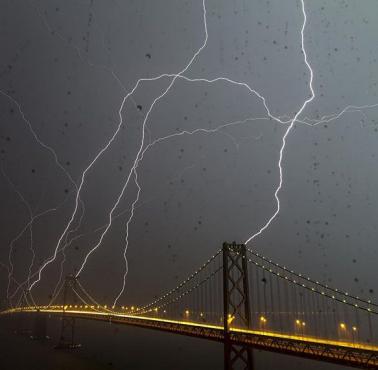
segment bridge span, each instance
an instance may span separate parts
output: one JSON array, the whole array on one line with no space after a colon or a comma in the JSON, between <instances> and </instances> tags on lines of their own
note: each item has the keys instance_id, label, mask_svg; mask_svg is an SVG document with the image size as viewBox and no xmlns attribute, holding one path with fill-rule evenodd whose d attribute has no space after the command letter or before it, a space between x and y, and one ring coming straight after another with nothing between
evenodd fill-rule
<instances>
[{"instance_id":1,"label":"bridge span","mask_svg":"<svg viewBox=\"0 0 378 370\"><path fill-rule=\"evenodd\" d=\"M242 329L230 326L230 340L236 345L246 345L258 349L292 355L360 368L378 369L378 346L342 341L322 339L304 335L290 335L267 331ZM221 342L224 342L224 326L180 320L174 320L144 316L129 315L121 312L102 311L94 307L78 307L64 309L65 315L76 318L109 322L116 324L127 325L156 330ZM32 313L40 313L62 316L63 306L38 306L36 307L24 307L5 311L1 314Z\"/></svg>"},{"instance_id":2,"label":"bridge span","mask_svg":"<svg viewBox=\"0 0 378 370\"><path fill-rule=\"evenodd\" d=\"M24 303L0 313L6 315L25 313L43 317L50 315L61 315L62 327L59 346L74 346L73 332L76 319L94 320L151 329L224 343L224 360L225 370L250 370L254 368L253 349L269 351L364 369L378 369L378 346L374 332L377 327L378 305L372 302L319 282L276 263L241 244L225 243L221 249L179 285L144 306L110 306L99 304L83 287L80 280L71 275L67 277L56 295L48 305L36 305L29 294L24 293ZM64 296L59 305L57 299Z\"/></svg>"}]
</instances>

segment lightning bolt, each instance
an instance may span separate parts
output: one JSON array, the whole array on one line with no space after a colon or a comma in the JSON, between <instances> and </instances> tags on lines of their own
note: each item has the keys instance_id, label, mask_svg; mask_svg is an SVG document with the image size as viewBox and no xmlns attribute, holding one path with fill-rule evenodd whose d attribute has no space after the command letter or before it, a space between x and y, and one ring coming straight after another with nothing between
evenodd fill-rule
<instances>
[{"instance_id":1,"label":"lightning bolt","mask_svg":"<svg viewBox=\"0 0 378 370\"><path fill-rule=\"evenodd\" d=\"M58 252L62 242L67 232L70 228L76 216L78 209L80 196L87 174L95 164L97 161L104 153L109 148L116 138L123 124L123 120L122 111L125 104L128 98L132 95L142 82L149 81L155 81L160 79L165 76L164 74L159 76L151 78L145 78L139 79L133 88L128 94L123 97L122 102L118 111L119 119L120 119L116 129L110 138L106 143L96 155L82 173L79 184L76 193L74 209L68 222L59 238L55 247L53 255L45 261L38 271L38 276L36 280L34 280L30 287L31 290L41 279L42 273L47 266L51 263L55 261Z\"/></svg>"},{"instance_id":2,"label":"lightning bolt","mask_svg":"<svg viewBox=\"0 0 378 370\"><path fill-rule=\"evenodd\" d=\"M185 73L190 67L198 56L207 45L208 37L208 32L206 18L206 7L205 0L202 1L205 36L204 41L200 48L196 51L186 66L178 73L174 75L166 89L158 97L154 99L143 121L142 128L142 137L138 152L135 159L126 181L115 203L110 212L108 225L102 234L99 241L87 254L76 276L79 276L86 264L89 257L101 244L104 237L111 226L112 222L112 216L114 211L117 207L129 183L132 174L134 174L135 183L138 188L137 198L133 204L131 216L128 221L128 225L134 213L135 205L139 198L140 190L141 190L137 180L136 168L138 164L139 159L144 147L146 126L149 117L156 104L164 97L168 94L178 77ZM127 260L126 263L126 271L127 269ZM116 301L119 300L117 296Z\"/></svg>"},{"instance_id":3,"label":"lightning bolt","mask_svg":"<svg viewBox=\"0 0 378 370\"><path fill-rule=\"evenodd\" d=\"M301 0L302 11L303 15L303 23L301 29L301 47L304 57L304 61L308 69L310 74L309 87L311 92L310 97L306 99L301 107L295 115L290 124L287 128L283 136L282 140L282 144L279 153L278 167L279 171L279 182L278 186L275 191L274 195L276 202L276 210L273 214L263 226L254 234L249 237L244 243L247 244L263 233L270 225L280 212L280 202L279 193L282 187L283 183L283 171L282 166L283 156L288 136L292 130L296 121L305 109L308 104L315 98L315 93L312 85L313 81L313 71L310 64L308 60L307 54L305 46L304 35L305 30L307 21L307 18L304 0Z\"/></svg>"},{"instance_id":4,"label":"lightning bolt","mask_svg":"<svg viewBox=\"0 0 378 370\"><path fill-rule=\"evenodd\" d=\"M193 135L199 133L205 133L210 134L218 132L223 129L227 127L237 125L248 121L263 120L268 120L269 118L264 117L260 118L249 118L242 121L237 121L221 125L216 128L212 129L199 128L191 131L186 130L163 137L156 139L146 146L139 156L133 169L134 181L137 187L137 194L132 204L131 209L130 215L127 221L126 226L125 248L124 249L123 255L125 262L125 269L122 282L122 286L120 291L113 302L114 307L123 293L125 289L126 279L128 272L127 250L129 243L129 232L130 224L133 220L136 206L139 201L140 196L141 192L141 187L138 181L138 174L137 170L140 164L143 159L146 152L155 145L167 140L177 137L185 135Z\"/></svg>"},{"instance_id":5,"label":"lightning bolt","mask_svg":"<svg viewBox=\"0 0 378 370\"><path fill-rule=\"evenodd\" d=\"M33 215L29 222L28 221L14 239L10 242L9 246L10 256L15 243L20 239L25 232L27 230L40 218L50 213L58 211L64 204L68 201L69 197L66 197L64 201L56 207L52 208L46 210ZM16 289L8 298L9 301L13 299L13 297L17 294L20 289L26 285L29 287L31 278L33 278L38 273L32 273L33 261L32 259L29 269L29 273L27 279L21 283L17 282L12 275L13 271L13 268L7 268L8 272L12 271L12 273L10 273L12 280L16 283L17 287Z\"/></svg>"},{"instance_id":6,"label":"lightning bolt","mask_svg":"<svg viewBox=\"0 0 378 370\"><path fill-rule=\"evenodd\" d=\"M142 82L161 80L164 77L170 77L173 75L166 74L162 74L156 77L139 79L131 91L124 96L118 111L119 119L119 123L114 133L102 149L98 153L82 173L79 185L77 189L74 210L55 247L53 256L44 263L39 270L37 279L29 286L31 290L41 279L42 273L47 266L55 260L63 239L75 218L77 212L80 194L84 184L87 173L94 165L107 149L111 146L118 134L123 124L122 111L126 101L131 97ZM207 23L205 31L206 33L205 41L203 44L194 55L184 69L174 76L165 91L154 100L149 109L143 121L142 140L141 145L134 163L133 167L135 167L138 157L143 148L145 135L145 128L147 120L153 108L158 101L168 93L178 76L186 72L198 55L206 45L208 37L207 28ZM102 242L103 238L111 226L113 213L115 209L118 205L129 182L134 169L132 168L128 176L125 184L115 204L111 210L109 216L109 223L103 234L101 235L100 240L89 252L86 256L82 265L77 274L77 276L80 274L86 263L88 258L98 247ZM206 13L205 0L203 0L204 17L206 17Z\"/></svg>"},{"instance_id":7,"label":"lightning bolt","mask_svg":"<svg viewBox=\"0 0 378 370\"><path fill-rule=\"evenodd\" d=\"M302 0L302 10L304 19L301 30L301 48L304 55L305 63L309 70L310 74L310 80L309 84L311 92L310 96L303 104L299 110L292 119L287 120L283 120L283 118L274 116L271 112L267 104L265 97L246 83L237 81L224 77L219 77L214 79L196 78L189 78L183 75L183 72L177 75L170 75L170 77L183 79L189 82L205 82L210 84L221 81L245 88L252 94L261 99L269 117L269 118L282 124L289 124L282 138L282 145L279 154L278 166L280 175L280 181L275 193L275 198L277 202L277 210L260 230L245 242L248 243L265 230L277 216L280 210L280 201L278 196L283 184L283 178L282 161L288 135L293 128L295 123L297 122L311 126L337 119L346 112L358 111L361 109L374 107L375 105L357 107L353 106L349 106L344 109L340 113L322 117L323 119L311 121L307 119L301 120L299 118L307 106L315 97L315 93L312 86L313 80L313 72L308 60L304 40L304 35L307 19L304 2ZM139 200L141 192L141 187L138 181L138 175L137 170L141 162L146 151L156 144L174 137L184 135L192 135L200 132L213 133L218 131L222 126L213 130L201 128L191 131L184 131L156 139L151 143L147 145L143 151L139 150L136 160L130 172L126 183L114 207L111 212L112 213L119 203L129 182L131 175L134 177L134 182L137 187L137 193L131 208L131 212L126 224L126 230L125 247L123 255L125 262L125 270L123 278L122 287L115 299L113 305L116 305L124 291L126 278L128 271L128 264L126 256L129 243L129 228L134 216L135 207ZM84 261L78 274L82 271L90 254L94 252L101 244L104 236L109 229L107 228L94 248L89 253ZM206 10L205 5L203 1L204 11L204 23L207 35ZM173 83L172 83L161 97L165 96ZM109 228L111 223L111 215L110 217ZM146 119L143 125L144 130ZM141 147L143 147L143 138Z\"/></svg>"},{"instance_id":8,"label":"lightning bolt","mask_svg":"<svg viewBox=\"0 0 378 370\"><path fill-rule=\"evenodd\" d=\"M10 100L17 108L20 114L21 118L26 125L34 139L43 149L49 152L52 156L56 165L65 175L76 190L78 189L76 184L69 173L60 162L56 153L52 147L43 142L35 131L30 121L26 116L24 112L20 103L13 97L7 93L0 89L0 94ZM35 219L49 212L57 210L57 208L53 208L35 216L31 216L31 221L26 228L25 228L11 241L10 246L9 254L10 270L10 275L8 279L7 296L9 296L10 278L13 272L14 268L11 259L13 248L14 243L21 237L27 228L32 228L32 225ZM28 279L30 279L31 272L34 262L35 256L33 248L33 254L31 263L29 267L29 272ZM31 239L32 237L32 230L31 232ZM22 195L18 193L22 198ZM23 199L23 200L25 204L25 199ZM27 283L29 284L31 288L31 284ZM31 212L31 209L28 211Z\"/></svg>"},{"instance_id":9,"label":"lightning bolt","mask_svg":"<svg viewBox=\"0 0 378 370\"><path fill-rule=\"evenodd\" d=\"M229 83L245 87L252 93L253 93L262 99L269 117L248 118L242 121L237 121L224 124L213 129L198 128L191 131L184 130L178 133L175 133L156 139L146 146L137 162L134 173L134 179L138 189L136 198L132 204L131 213L126 225L126 244L123 255L124 256L126 269L123 278L123 283L121 291L112 305L115 305L124 291L125 281L128 271L128 265L126 256L128 245L129 228L134 216L135 207L139 200L141 189L138 179L137 169L142 161L145 153L155 145L167 140L184 135L193 135L199 133L205 133L210 134L218 132L224 128L245 123L248 121L267 120L271 120L272 119L283 124L291 123L291 127L289 126L286 132L286 137L287 137L289 131L296 122L306 125L313 126L323 123L330 122L337 119L347 112L362 112L362 109L373 108L378 106L378 104L355 106L352 105L348 106L338 113L324 116L318 120L310 120L306 118L302 120L299 119L299 114L291 120L284 120L284 117L276 117L271 114L264 98L254 90L246 83L239 82L223 77L217 78L212 80L204 79L190 79L184 76L179 76L187 81L194 82L204 82L211 83L219 81L225 81ZM309 103L311 99L305 104ZM270 220L269 223L273 221L274 220ZM284 143L286 143L286 138L285 139ZM283 150L281 154L283 156ZM304 107L302 107L303 112ZM276 195L278 196L278 191Z\"/></svg>"},{"instance_id":10,"label":"lightning bolt","mask_svg":"<svg viewBox=\"0 0 378 370\"><path fill-rule=\"evenodd\" d=\"M64 246L61 248L61 252L64 252L66 248L67 248L75 241L89 234L95 233L102 230L106 228L107 224L105 224L96 228L90 232L84 234L84 233L72 237L69 241L65 242ZM22 287L28 284L28 280L26 280L21 283L19 283L12 278L18 287L12 294L9 298L12 299L18 292ZM114 216L113 219L114 220L122 216L127 212L131 211L131 207L130 209L126 209ZM39 217L50 211L57 210L58 208L54 209L51 209L37 215L35 218ZM55 297L56 297L59 286L59 280L55 288L54 287ZM9 268L0 261L0 266L4 268L9 272ZM38 275L38 271L31 274L30 279L35 277ZM141 207L148 203L148 201L139 204L137 208ZM75 231L71 230L67 235L67 240L70 233ZM25 231L29 224L27 224L23 230ZM63 273L61 270L61 274ZM51 258L52 256L48 257Z\"/></svg>"},{"instance_id":11,"label":"lightning bolt","mask_svg":"<svg viewBox=\"0 0 378 370\"><path fill-rule=\"evenodd\" d=\"M60 269L59 278L55 288L52 295L54 297L57 293L58 286L59 286L63 278L64 265L66 261L66 256L65 251L72 243L72 242L76 240L74 237L69 240L70 235L76 233L79 229L82 223L85 213L85 206L83 201L80 201L82 212L80 218L76 227L68 232L67 233L65 238L65 242L61 250L63 258L60 264Z\"/></svg>"},{"instance_id":12,"label":"lightning bolt","mask_svg":"<svg viewBox=\"0 0 378 370\"><path fill-rule=\"evenodd\" d=\"M72 241L68 242L68 235L78 229L71 230L72 225L77 216L80 200L80 195L84 187L87 174L103 154L113 143L124 123L122 114L126 101L130 99L134 102L133 94L143 82L153 82L166 78L170 79L168 87L157 97L153 101L143 120L142 127L142 136L139 149L120 193L110 211L108 221L96 245L87 253L77 274L78 277L85 267L89 258L95 250L99 248L113 221L117 216L113 215L121 200L132 178L137 188L137 193L131 206L130 214L126 223L126 229L125 246L123 255L125 262L125 271L121 290L115 299L114 306L124 292L126 278L128 271L128 265L126 256L129 243L129 228L134 216L141 193L141 187L138 180L138 169L147 150L153 146L166 140L183 135L193 135L199 133L212 133L219 132L223 128L237 123L225 124L215 129L208 129L202 128L191 131L184 131L161 137L145 146L147 126L147 122L154 108L171 90L177 79L182 79L191 83L196 82L210 83L223 82L246 88L252 94L261 99L269 117L253 118L254 119L270 119L288 126L284 133L279 153L278 167L279 173L279 183L274 194L276 202L276 210L264 225L253 235L248 238L245 243L249 243L268 228L280 212L280 201L279 194L283 185L283 169L282 164L288 136L293 130L295 123L299 123L314 126L324 122L335 120L345 113L352 112L361 112L361 110L378 106L378 104L367 106L348 106L340 112L325 116L318 120L312 120L307 118L299 119L306 107L316 97L313 88L313 72L306 53L304 38L307 18L304 0L301 0L303 19L301 30L301 47L306 65L310 73L309 85L311 92L310 97L306 99L299 110L292 118L276 117L272 114L266 101L265 97L245 83L233 80L226 77L219 77L214 79L196 78L189 78L184 75L207 44L208 36L205 0L202 0L204 29L205 29L205 39L202 45L195 53L186 66L176 74L162 74L156 77L139 79L131 90L123 97L118 111L119 119L119 124L110 138L85 169L82 173L79 184L76 188L76 193L74 209L68 221L55 246L54 253L42 265L36 274L37 278L29 287L30 291L41 279L42 273L49 264L55 261L58 253L62 251L64 257L64 251ZM126 90L113 70L108 69L121 86ZM75 47L79 57L83 59L79 48ZM51 30L46 20L44 19L46 26ZM64 259L61 265L61 274L62 274ZM89 65L94 65L86 60ZM82 215L79 224L81 223Z\"/></svg>"},{"instance_id":13,"label":"lightning bolt","mask_svg":"<svg viewBox=\"0 0 378 370\"><path fill-rule=\"evenodd\" d=\"M311 97L307 99L291 121L287 129L283 138L283 144L280 151L279 170L280 168L280 184L275 194L278 204L277 211L267 223L264 229L268 227L271 222L279 212L279 202L278 193L282 185L282 169L281 165L283 152L286 142L286 138L293 127L295 122L306 106L315 96L312 86L313 75L312 70L307 60L307 57L304 46L304 31L306 23L306 15L303 0L302 3L302 8L304 16L304 20L301 31L302 39L302 51L304 52L305 62L310 71L310 79ZM123 255L125 260L125 272L123 278L123 282L121 290L115 299L113 305L116 305L125 288L125 282L128 271L128 265L126 255L128 244L129 227L134 215L134 208L138 201L140 196L141 190L138 180L137 168L145 153L151 145L146 147L142 154L138 153L135 163L132 169L134 176L135 183L138 189L136 197L132 205L132 211L126 225L126 244ZM179 77L191 82L201 82L214 83L218 81L225 81L234 85L246 87L250 93L252 93L262 100L264 106L270 118L280 123L288 123L273 115L272 115L266 102L266 98L247 84L243 82L238 82L225 77L219 77L211 80L202 78L193 79L183 76L183 73L189 68L190 64L177 76L175 76L173 82L178 77ZM204 26L206 34L206 37L203 49L206 45L208 35L207 28L206 12L205 1L203 1ZM177 135L171 135L167 137L155 140L153 144L158 142ZM167 93L170 87L165 92L163 96ZM80 271L81 271L85 264L85 261ZM253 239L249 238L247 242ZM188 133L189 132L184 132L181 134ZM263 232L262 228L259 232ZM90 253L96 249L94 248Z\"/></svg>"},{"instance_id":14,"label":"lightning bolt","mask_svg":"<svg viewBox=\"0 0 378 370\"><path fill-rule=\"evenodd\" d=\"M163 93L154 99L143 121L142 128L142 138L140 146L132 167L121 191L109 214L109 221L97 244L89 251L76 275L78 277L83 270L91 254L101 245L105 235L106 235L112 224L113 214L120 202L129 183L132 176L134 177L134 182L137 187L137 194L132 204L130 216L126 224L126 245L124 250L125 270L123 278L123 282L121 290L115 299L114 306L124 291L126 276L128 272L128 265L126 255L129 242L128 240L130 224L134 216L135 207L140 198L141 189L138 180L137 168L145 153L150 147L158 142L171 138L178 135L173 135L155 140L153 144L149 144L144 150L146 124L147 126L147 121L154 107L161 99L167 95L178 78L182 78L185 80L192 82L203 82L212 83L223 80L237 85L246 87L250 92L258 96L262 101L268 113L269 117L281 123L288 123L272 115L268 107L264 97L245 83L238 82L225 78L218 78L213 80L201 79L191 79L183 75L188 70L202 50L206 47L208 39L208 32L206 14L206 5L204 0L202 1L203 11L203 18L205 34L205 39L202 45L193 56L183 70L177 74L163 75L159 76L159 78L166 77L171 77L172 79L170 83ZM204 131L211 132L211 130L201 129L191 133L193 134L199 131ZM191 134L186 131L180 134Z\"/></svg>"}]
</instances>

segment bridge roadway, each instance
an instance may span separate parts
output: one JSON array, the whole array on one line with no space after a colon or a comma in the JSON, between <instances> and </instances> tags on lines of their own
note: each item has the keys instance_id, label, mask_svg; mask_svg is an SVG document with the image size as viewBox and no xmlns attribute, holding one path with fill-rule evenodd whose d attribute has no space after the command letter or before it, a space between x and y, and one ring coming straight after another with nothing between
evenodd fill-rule
<instances>
[{"instance_id":1,"label":"bridge roadway","mask_svg":"<svg viewBox=\"0 0 378 370\"><path fill-rule=\"evenodd\" d=\"M252 330L237 328L230 328L230 340L236 344L246 344L258 349L323 361L359 368L372 369L378 369L378 346L351 342L316 338L303 335L283 334L275 332ZM186 321L181 321L127 314L108 310L102 311L92 308L67 308L64 313L75 318L103 321L152 329L221 342L224 342L224 326ZM34 313L38 312L47 314L62 315L62 306L38 306L13 309L1 312L1 314L24 313Z\"/></svg>"}]
</instances>

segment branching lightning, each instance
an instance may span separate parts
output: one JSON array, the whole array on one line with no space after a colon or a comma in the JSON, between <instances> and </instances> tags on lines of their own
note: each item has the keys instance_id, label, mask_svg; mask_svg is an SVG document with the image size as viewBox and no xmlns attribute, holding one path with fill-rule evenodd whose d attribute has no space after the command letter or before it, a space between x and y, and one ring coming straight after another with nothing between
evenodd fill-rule
<instances>
[{"instance_id":1,"label":"branching lightning","mask_svg":"<svg viewBox=\"0 0 378 370\"><path fill-rule=\"evenodd\" d=\"M305 62L310 71L310 81L311 97L307 99L291 121L283 137L283 144L280 151L280 157L278 165L280 170L280 182L275 194L278 206L276 212L262 229L257 233L246 241L247 243L260 233L266 229L279 212L279 202L278 193L282 186L282 166L281 166L284 148L286 143L286 138L293 127L297 119L305 108L307 104L313 100L315 96L312 85L313 77L313 72L308 62L306 52L304 46L304 31L307 19L304 4L304 0L302 0L302 8L304 19L301 31L302 49L304 56ZM132 205L132 211L126 225L126 244L124 252L124 256L126 267L123 278L123 282L121 290L115 299L114 304L115 306L120 296L124 293L126 276L128 271L128 267L126 255L128 244L129 225L133 218L134 214L134 208L138 201L141 192L141 188L138 182L137 168L145 152L149 147L148 145L140 156L141 149L137 155L137 159L132 169L137 187L138 188L137 195ZM232 84L245 87L252 93L258 96L262 100L269 117L281 123L286 123L279 118L272 115L267 105L266 100L262 95L255 90L251 88L248 84L234 81L225 77L220 77L212 80L204 79L190 79L181 75L189 68L190 64L177 76L175 76L171 84L172 85L177 77L181 77L189 81L194 82L203 81L201 82L213 83L219 81L226 81ZM205 42L202 48L206 47L207 37L208 39L206 12L205 1L203 1L204 17L204 26L206 34ZM170 87L165 92L163 96L167 93ZM154 143L159 142L158 138Z\"/></svg>"},{"instance_id":2,"label":"branching lightning","mask_svg":"<svg viewBox=\"0 0 378 370\"><path fill-rule=\"evenodd\" d=\"M85 206L83 201L80 201L82 212L76 227L66 233L65 240L63 247L61 248L61 252L63 257L61 262L60 265L60 269L59 278L55 288L52 294L53 297L55 297L57 293L58 286L59 286L63 278L64 264L66 261L66 256L65 251L72 243L72 242L76 240L74 237L69 240L69 238L71 234L75 234L79 229L82 223L85 213Z\"/></svg>"},{"instance_id":3,"label":"branching lightning","mask_svg":"<svg viewBox=\"0 0 378 370\"><path fill-rule=\"evenodd\" d=\"M279 152L279 159L278 163L279 173L279 183L274 194L276 201L277 206L276 210L273 214L263 226L254 234L248 238L245 242L245 244L249 243L266 230L279 213L280 211L280 200L278 196L283 184L283 172L282 165L283 155L286 145L287 138L289 134L292 130L297 119L302 113L306 107L315 97L315 93L312 85L313 81L313 71L310 64L309 65L304 39L304 33L307 21L307 17L305 7L304 0L301 0L302 9L303 17L303 22L301 30L301 47L304 57L304 61L310 73L310 77L309 86L311 93L310 97L305 100L302 106L299 110L295 115L285 132L282 139L282 145Z\"/></svg>"},{"instance_id":4,"label":"branching lightning","mask_svg":"<svg viewBox=\"0 0 378 370\"><path fill-rule=\"evenodd\" d=\"M53 256L44 263L39 270L37 279L31 284L30 289L31 289L40 281L43 270L51 263L55 260L63 239L75 218L77 212L80 194L88 171L93 167L96 162L111 145L117 136L123 124L122 110L128 98L132 95L142 82L159 80L164 77L170 77L170 75L164 74L156 77L139 79L132 90L128 94L124 96L118 112L119 118L119 123L115 131L104 147L100 150L83 172L81 178L76 194L75 205L73 212L56 245ZM206 26L206 35L204 44L201 47L194 55L185 68L173 77L167 89L153 101L144 119L142 129L142 142L133 166L135 167L139 155L143 148L145 133L145 126L148 118L154 106L162 97L166 95L178 77L177 75L182 75L191 65L197 56L206 45L208 36ZM132 168L128 176L125 184L118 198L109 215L109 223L103 234L101 236L100 240L89 252L85 258L83 263L77 274L78 276L84 267L88 258L98 247L102 242L103 238L111 226L113 212L118 205L128 184L134 169ZM206 15L205 0L203 0L204 18Z\"/></svg>"},{"instance_id":5,"label":"branching lightning","mask_svg":"<svg viewBox=\"0 0 378 370\"><path fill-rule=\"evenodd\" d=\"M64 167L60 162L56 153L52 147L44 143L39 137L35 131L30 121L26 116L24 112L20 103L13 97L4 91L0 90L0 94L4 96L9 99L12 103L16 105L22 119L27 126L34 139L40 146L51 154L57 167L62 171L77 191L77 186L75 182L72 178L70 174ZM30 223L13 239L10 244L9 255L9 261L10 265L9 272L7 292L7 299L9 296L10 278L13 272L14 267L12 263L11 258L14 243L19 239L28 228L30 228L31 238L31 242L32 244L32 225L35 219L40 217L45 214L55 210L58 208L52 208L34 216L32 215L30 207L28 205L29 212L31 216ZM32 258L31 263L29 267L28 282L29 288L31 287L30 281L30 277L35 258L35 252L31 244L32 253ZM25 204L27 203L20 193L17 192L22 199Z\"/></svg>"},{"instance_id":6,"label":"branching lightning","mask_svg":"<svg viewBox=\"0 0 378 370\"><path fill-rule=\"evenodd\" d=\"M127 223L127 227L126 246L128 243L128 227L133 217L135 205L139 199L140 192L141 190L137 180L136 168L138 164L139 159L144 147L145 135L147 121L154 107L170 90L174 84L177 78L186 72L200 53L206 47L208 39L208 33L206 19L206 9L205 0L202 1L203 11L203 15L205 30L205 38L203 43L190 60L188 64L176 75L175 74L167 88L158 97L154 99L143 121L142 128L142 137L140 146L132 167L129 173L126 181L118 197L116 202L110 212L108 225L102 234L98 243L88 252L77 274L77 276L81 273L89 257L101 244L104 237L111 226L112 222L112 216L114 211L117 207L127 187L131 177L134 173L135 183L138 188L137 196L133 203L131 214ZM114 304L117 302L125 287L125 278L128 269L127 260L125 259L126 268L123 281L122 290L116 298Z\"/></svg>"},{"instance_id":7,"label":"branching lightning","mask_svg":"<svg viewBox=\"0 0 378 370\"><path fill-rule=\"evenodd\" d=\"M221 81L245 88L251 93L256 96L262 101L269 118L282 124L288 124L282 139L282 145L279 154L278 169L279 167L280 181L274 195L277 202L277 210L260 230L245 242L248 243L265 230L277 216L280 210L280 201L278 196L283 184L283 177L282 160L287 138L294 126L296 122L302 123L311 126L336 119L346 112L374 106L367 106L359 107L349 106L342 110L340 113L322 117L322 120L312 121L306 119L300 120L299 118L307 106L315 97L315 93L312 86L313 80L313 72L307 57L304 40L304 35L307 19L305 8L304 0L302 0L302 11L304 19L301 30L301 48L304 55L304 61L310 73L310 79L309 86L311 91L311 95L303 104L293 118L286 120L280 117L274 116L271 112L264 96L244 82L235 81L226 77L219 77L214 79L196 78L188 78L184 74L200 51L205 47L208 38L205 1L203 1L204 19L204 26L206 35L205 42L190 62L183 71L176 75L163 75L159 77L173 77L173 79L168 87L152 104L143 122L143 132L141 145L133 165L130 171L126 182L117 200L110 213L108 226L101 236L99 241L90 251L85 258L83 263L77 275L81 273L87 262L88 258L101 244L112 223L112 215L119 203L129 183L131 176L133 176L135 185L137 186L137 192L132 205L130 215L126 223L126 230L125 247L123 255L125 262L125 270L123 278L122 287L115 299L113 305L116 305L124 291L126 278L128 271L128 264L126 256L129 243L129 228L134 216L135 207L139 200L141 192L141 187L138 181L138 175L137 170L143 158L146 151L156 144L174 137L184 135L192 135L201 132L213 133L219 131L223 126L213 130L201 128L191 131L184 131L156 139L144 148L144 138L147 119L156 103L167 94L177 78L183 79L189 82L203 82L211 84Z\"/></svg>"},{"instance_id":8,"label":"branching lightning","mask_svg":"<svg viewBox=\"0 0 378 370\"><path fill-rule=\"evenodd\" d=\"M363 114L362 110L378 107L378 104L358 106L350 105L346 107L339 112L324 116L319 119L301 118L308 104L316 98L313 86L314 73L309 62L305 44L305 34L307 19L305 0L301 0L301 8L303 16L303 21L300 32L301 38L301 48L304 58L304 62L309 72L309 83L310 95L303 103L298 111L292 116L285 116L277 117L272 114L265 97L246 83L234 80L223 76L212 79L200 78L190 78L185 75L199 55L207 45L208 39L208 30L206 12L206 0L201 0L203 11L204 41L182 70L177 73L165 73L155 77L139 79L128 93L121 81L113 70L105 66L97 66L84 58L79 47L73 46L80 58L92 67L100 67L110 72L125 93L121 100L118 112L119 121L113 133L81 173L80 180L77 185L70 175L60 163L54 150L39 139L30 122L25 116L19 103L11 96L0 90L0 93L16 104L23 119L36 141L53 155L56 165L64 172L74 186L76 191L73 210L56 243L53 254L45 260L37 272L32 273L35 255L34 250L27 281L20 284L11 296L9 290L11 279L15 280L13 276L13 267L11 259L13 245L29 227L32 241L32 225L35 219L55 209L51 209L34 216L29 205L30 221L10 244L7 297L11 299L23 285L27 284L29 292L40 282L43 272L47 266L56 261L59 252L64 256L60 266L59 280L53 293L52 302L60 291L65 259L65 251L75 239L81 238L82 234L69 239L70 235L76 233L80 227L84 215L85 209L80 197L85 186L87 175L106 151L112 146L125 122L122 113L127 101L131 99L136 107L133 96L137 89L144 83L149 83L168 78L169 84L152 102L142 121L142 133L139 148L123 185L108 215L108 222L96 230L102 232L97 242L86 255L76 275L80 275L84 269L90 256L99 248L112 225L114 219L123 214L114 215L131 181L136 185L137 190L129 211L129 216L126 222L126 234L123 255L125 266L121 288L114 301L115 306L125 290L125 286L128 269L127 252L129 245L129 236L130 226L134 218L142 190L139 180L138 171L143 160L145 153L155 145L177 137L201 133L208 134L221 133L224 128L256 120L272 120L286 126L282 138L277 165L279 176L279 181L274 193L274 197L276 205L274 212L262 227L245 241L245 244L249 243L266 230L280 213L281 207L279 196L283 186L283 162L288 138L297 123L314 126L336 120L346 113L358 112ZM223 124L214 129L204 128L199 128L192 130L185 130L151 140L146 139L148 132L148 121L153 110L158 104L171 90L178 79L193 83L203 83L212 84L221 82L247 89L249 93L261 100L268 116L243 120ZM39 15L50 32L52 29L40 10L35 6ZM82 213L76 227L72 228L78 216L80 205L82 206ZM63 36L57 33L62 40L67 41ZM32 278L36 279L30 284Z\"/></svg>"}]
</instances>

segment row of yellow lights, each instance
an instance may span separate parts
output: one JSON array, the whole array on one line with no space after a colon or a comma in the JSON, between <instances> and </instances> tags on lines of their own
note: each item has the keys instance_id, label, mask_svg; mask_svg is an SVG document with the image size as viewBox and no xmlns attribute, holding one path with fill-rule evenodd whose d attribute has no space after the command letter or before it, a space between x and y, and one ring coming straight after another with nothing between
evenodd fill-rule
<instances>
[{"instance_id":1,"label":"row of yellow lights","mask_svg":"<svg viewBox=\"0 0 378 370\"><path fill-rule=\"evenodd\" d=\"M92 305L46 305L44 306L27 306L17 308L19 309L33 309L37 308L42 309L64 309L73 308L78 309L76 308L83 309L102 309L100 308L109 309L107 308L115 309L116 307L117 306L113 306L103 305L104 306L96 305L98 306ZM130 308L131 311L136 311L140 310L140 308L132 306ZM120 308L123 310L129 310L129 307L121 306Z\"/></svg>"},{"instance_id":2,"label":"row of yellow lights","mask_svg":"<svg viewBox=\"0 0 378 370\"><path fill-rule=\"evenodd\" d=\"M54 305L52 306L35 306L37 307L32 306L20 307L17 309L13 309L13 311L19 310L34 309L69 309L73 308L78 309L93 309L108 308L107 304L103 306L85 305ZM140 310L140 308L132 306L130 308L131 311L136 311ZM186 316L190 315L190 310L186 309L184 312ZM123 310L128 310L129 308L125 306L121 306L122 311ZM200 317L204 317L204 313L200 311ZM158 308L156 308L152 311L157 312L159 312ZM161 312L165 313L168 311L164 310ZM115 308L115 305L110 307Z\"/></svg>"},{"instance_id":3,"label":"row of yellow lights","mask_svg":"<svg viewBox=\"0 0 378 370\"><path fill-rule=\"evenodd\" d=\"M305 327L306 326L306 322L302 321L298 319L296 319L295 322L296 325L299 326ZM340 323L339 325L340 329L345 330L347 329L347 327L345 323ZM263 316L260 317L260 322L264 324L267 322L267 319ZM352 331L356 332L357 331L357 327L356 326L352 326Z\"/></svg>"},{"instance_id":4,"label":"row of yellow lights","mask_svg":"<svg viewBox=\"0 0 378 370\"><path fill-rule=\"evenodd\" d=\"M306 322L296 319L295 322L296 325L304 327L306 326ZM230 324L235 318L236 317L228 313L228 323ZM260 316L260 321L262 324L266 324L268 320L264 316ZM347 327L345 323L340 323L339 325L340 329L345 330L347 329ZM185 310L184 312L187 317L190 313L190 311L189 310ZM352 330L355 332L357 331L357 327L356 326L352 326ZM205 315L201 312L200 315L202 317ZM156 312L159 310L155 309ZM164 309L164 313L166 312Z\"/></svg>"},{"instance_id":5,"label":"row of yellow lights","mask_svg":"<svg viewBox=\"0 0 378 370\"><path fill-rule=\"evenodd\" d=\"M38 308L43 309L51 308L56 309L56 308L60 309L77 308L84 309L82 308L89 309L87 308L95 309L95 306L91 306L85 305L86 306L79 305L81 306L75 305L65 305L67 306L59 305L53 306L38 306ZM306 326L306 322L296 319L295 321L295 325L304 327ZM266 324L268 320L265 316L260 316L259 320L261 324ZM338 327L342 330L346 330L348 326L344 323L340 323ZM228 316L228 324L230 324L236 317L230 314ZM137 311L140 309L131 305L131 311ZM186 309L184 312L186 316L190 316L190 310ZM351 328L353 332L357 331L357 326L352 326ZM18 309L30 309L34 307L21 307ZM128 307L122 306L121 308L128 311ZM204 312L200 312L200 317L204 317ZM98 310L102 306L97 306L96 306ZM157 307L153 311L158 312ZM102 307L107 308L107 304ZM165 309L162 313L166 313ZM17 310L16 308L11 311Z\"/></svg>"}]
</instances>

